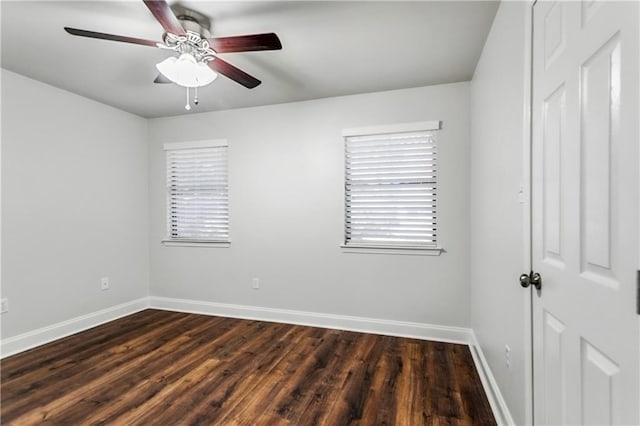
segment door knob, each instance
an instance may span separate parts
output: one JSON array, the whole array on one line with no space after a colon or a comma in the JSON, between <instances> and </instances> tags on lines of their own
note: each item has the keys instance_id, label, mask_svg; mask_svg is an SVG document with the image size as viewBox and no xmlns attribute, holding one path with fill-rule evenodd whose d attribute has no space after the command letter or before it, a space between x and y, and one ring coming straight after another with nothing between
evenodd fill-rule
<instances>
[{"instance_id":1,"label":"door knob","mask_svg":"<svg viewBox=\"0 0 640 426\"><path fill-rule=\"evenodd\" d=\"M528 274L522 274L519 279L520 285L524 288L528 288L532 284L537 290L541 290L542 280L540 274L532 271Z\"/></svg>"}]
</instances>

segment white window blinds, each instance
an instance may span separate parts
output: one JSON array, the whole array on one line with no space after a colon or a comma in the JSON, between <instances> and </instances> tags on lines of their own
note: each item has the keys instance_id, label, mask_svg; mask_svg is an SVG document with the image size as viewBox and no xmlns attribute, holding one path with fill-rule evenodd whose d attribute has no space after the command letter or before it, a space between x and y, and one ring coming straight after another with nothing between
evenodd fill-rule
<instances>
[{"instance_id":1,"label":"white window blinds","mask_svg":"<svg viewBox=\"0 0 640 426\"><path fill-rule=\"evenodd\" d=\"M345 244L356 246L391 246L437 248L437 223L436 206L437 184L436 174L437 154L437 131L408 131L401 132L360 136L346 136L345 141L345 201L346 205L345 224Z\"/></svg>"},{"instance_id":2,"label":"white window blinds","mask_svg":"<svg viewBox=\"0 0 640 426\"><path fill-rule=\"evenodd\" d=\"M168 236L170 240L205 241L229 241L229 218L227 156L227 146L219 143L213 144L203 143L187 144L169 144L165 146L167 165L167 218Z\"/></svg>"}]
</instances>

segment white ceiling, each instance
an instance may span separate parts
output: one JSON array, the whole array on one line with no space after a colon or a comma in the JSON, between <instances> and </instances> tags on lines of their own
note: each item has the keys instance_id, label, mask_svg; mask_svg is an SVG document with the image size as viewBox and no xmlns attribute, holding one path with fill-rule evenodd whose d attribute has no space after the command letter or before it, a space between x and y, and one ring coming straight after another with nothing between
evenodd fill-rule
<instances>
[{"instance_id":1,"label":"white ceiling","mask_svg":"<svg viewBox=\"0 0 640 426\"><path fill-rule=\"evenodd\" d=\"M276 31L284 45L282 51L235 53L221 55L224 59L262 80L262 84L251 91L222 76L208 86L200 89L200 104L190 113L279 103L470 80L497 9L497 2L355 1L237 1L231 2L189 1L182 4L212 17L213 36L225 36ZM154 84L155 65L171 53L150 47L71 36L63 30L63 26L161 41L163 29L141 1L62 2L54 1L1 1L1 61L4 68L144 117L158 117L185 114L185 89L172 85Z\"/></svg>"}]
</instances>

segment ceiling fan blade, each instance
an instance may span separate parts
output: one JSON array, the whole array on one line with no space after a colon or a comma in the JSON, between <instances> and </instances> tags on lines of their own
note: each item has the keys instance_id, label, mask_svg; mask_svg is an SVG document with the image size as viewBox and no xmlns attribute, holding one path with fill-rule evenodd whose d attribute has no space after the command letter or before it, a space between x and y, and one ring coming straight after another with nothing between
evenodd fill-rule
<instances>
[{"instance_id":1,"label":"ceiling fan blade","mask_svg":"<svg viewBox=\"0 0 640 426\"><path fill-rule=\"evenodd\" d=\"M254 88L262 83L261 81L223 60L218 57L208 62L208 64L213 70L250 89Z\"/></svg>"},{"instance_id":2,"label":"ceiling fan blade","mask_svg":"<svg viewBox=\"0 0 640 426\"><path fill-rule=\"evenodd\" d=\"M158 47L158 42L150 40L136 38L124 36L103 33L84 30L67 27L64 27L65 31L72 35L92 38L108 40L150 46L154 47Z\"/></svg>"},{"instance_id":3,"label":"ceiling fan blade","mask_svg":"<svg viewBox=\"0 0 640 426\"><path fill-rule=\"evenodd\" d=\"M154 83L159 84L169 84L173 82L170 80L161 73L158 73L158 74L154 80Z\"/></svg>"},{"instance_id":4,"label":"ceiling fan blade","mask_svg":"<svg viewBox=\"0 0 640 426\"><path fill-rule=\"evenodd\" d=\"M278 50L282 49L282 45L278 36L274 33L266 33L262 34L256 34L237 36L212 38L208 40L212 48L218 53L224 53L269 50Z\"/></svg>"},{"instance_id":5,"label":"ceiling fan blade","mask_svg":"<svg viewBox=\"0 0 640 426\"><path fill-rule=\"evenodd\" d=\"M165 31L176 35L183 36L187 34L184 29L166 1L162 0L143 0L145 4L164 29Z\"/></svg>"}]
</instances>

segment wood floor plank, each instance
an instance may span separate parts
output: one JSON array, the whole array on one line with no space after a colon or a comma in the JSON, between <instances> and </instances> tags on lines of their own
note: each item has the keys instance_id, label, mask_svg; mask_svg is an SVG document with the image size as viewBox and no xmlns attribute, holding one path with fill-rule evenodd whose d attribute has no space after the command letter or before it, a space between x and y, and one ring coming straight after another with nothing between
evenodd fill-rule
<instances>
[{"instance_id":1,"label":"wood floor plank","mask_svg":"<svg viewBox=\"0 0 640 426\"><path fill-rule=\"evenodd\" d=\"M496 425L467 346L317 328L153 310L138 313L8 358L1 361L1 424L16 425L55 424L64 425L87 424L139 425L157 424L276 425Z\"/></svg>"},{"instance_id":2,"label":"wood floor plank","mask_svg":"<svg viewBox=\"0 0 640 426\"><path fill-rule=\"evenodd\" d=\"M174 315L163 315L163 311L153 310L146 310L111 322L109 328L104 330L98 327L87 330L82 333L83 337L82 341L77 341L74 335L57 340L47 345L48 350L45 354L39 349L25 351L18 357L9 357L2 361L4 368L2 374L2 382L6 383L14 375L22 375L25 370L33 370L40 366L46 365L53 359L59 359L71 354L77 354L85 350L99 351L104 347L112 346L115 338L125 342L129 334L136 333L140 334L139 328L155 324L159 326L175 319ZM73 347L66 343L70 340L75 340Z\"/></svg>"},{"instance_id":3,"label":"wood floor plank","mask_svg":"<svg viewBox=\"0 0 640 426\"><path fill-rule=\"evenodd\" d=\"M82 421L90 421L93 417L102 422L108 420L107 413L117 407L119 412L125 412L138 405L145 396L158 391L174 380L181 380L190 374L192 365L202 363L203 358L206 364L210 364L211 360L207 359L199 339L210 333L211 323L207 320L179 337L168 342L166 347L159 349L158 353L153 358L153 362L143 362L133 370L125 368L111 371L107 388L101 381L95 381L92 386L86 386L81 400L74 403L72 407L56 417L56 421L62 424L78 424ZM154 363L161 363L167 367L160 371ZM92 413L88 420L86 416L87 412ZM146 389L141 388L144 384L148 385Z\"/></svg>"},{"instance_id":4,"label":"wood floor plank","mask_svg":"<svg viewBox=\"0 0 640 426\"><path fill-rule=\"evenodd\" d=\"M261 379L267 376L269 380L277 380L283 370L290 374L296 370L289 364L298 364L302 359L300 349L304 347L302 343L313 330L308 328L297 328L287 332L286 337L271 345L265 342L263 352L258 356L253 355L244 364L247 368L235 370L222 385L219 389L215 389L211 396L205 399L200 407L215 407L216 410L203 410L199 413L198 420L203 423L216 424L234 424L233 418L244 404L245 400L252 395L260 395L263 399L267 395L271 400L274 394L258 394L256 390Z\"/></svg>"},{"instance_id":5,"label":"wood floor plank","mask_svg":"<svg viewBox=\"0 0 640 426\"><path fill-rule=\"evenodd\" d=\"M355 340L354 336L347 336L343 333L335 331L321 338L309 357L311 361L304 366L303 372L296 381L293 394L297 396L296 400L286 396L286 387L282 388L284 395L284 400L275 407L275 413L271 412L264 413L263 418L277 414L292 424L303 424L305 420L315 419L321 411L331 385L335 383L343 359L351 352Z\"/></svg>"},{"instance_id":6,"label":"wood floor plank","mask_svg":"<svg viewBox=\"0 0 640 426\"><path fill-rule=\"evenodd\" d=\"M384 336L379 339L385 347L376 368L376 372L368 392L365 405L363 411L362 425L394 425L397 406L395 395L397 391L397 384L402 366L402 362L399 347L395 338Z\"/></svg>"},{"instance_id":7,"label":"wood floor plank","mask_svg":"<svg viewBox=\"0 0 640 426\"><path fill-rule=\"evenodd\" d=\"M164 419L171 424L186 423L188 418L194 418L194 423L205 424L220 424L221 416L228 413L248 395L254 382L253 375L260 372L274 362L274 353L278 355L283 346L275 345L271 348L267 348L287 326L280 324L271 324L255 322L245 335L239 335L236 341L241 343L237 350L231 351L233 344L227 347L220 358L221 364L207 376L202 378L192 392L183 393L168 402L162 410ZM141 424L148 424L151 417L142 419ZM186 404L192 408L187 412L183 409Z\"/></svg>"},{"instance_id":8,"label":"wood floor plank","mask_svg":"<svg viewBox=\"0 0 640 426\"><path fill-rule=\"evenodd\" d=\"M173 362L160 369L152 370L148 377L138 383L124 395L124 399L117 399L115 404L107 404L99 410L95 410L87 419L87 423L109 423L122 415L126 424L131 424L150 413L159 412L158 408L166 398L173 394L182 395L182 387L191 383L189 376L194 369L201 368L202 362L210 367L213 362L211 358L206 357L212 353L213 342L217 345L224 345L229 344L230 340L235 337L235 328L231 326L234 320L221 318L219 323L210 323L205 325L211 334L211 327L215 327L216 332L214 341L204 337L204 333L190 333L191 337L197 340L198 344L195 349L191 350L186 357L180 358L178 362Z\"/></svg>"},{"instance_id":9,"label":"wood floor plank","mask_svg":"<svg viewBox=\"0 0 640 426\"><path fill-rule=\"evenodd\" d=\"M150 331L134 334L124 343L116 341L112 347L103 350L97 354L87 351L79 351L76 355L71 355L73 368L62 371L51 371L45 372L35 380L27 380L5 386L3 381L2 388L3 416L11 417L13 410L32 409L36 406L43 406L45 402L59 404L60 395L86 391L86 384L92 380L103 377L105 372L122 367L130 369L135 367L138 358L147 356L152 353L158 354L163 344L173 338L184 338L184 327L187 323L192 327L195 322L207 321L199 318L190 319L184 315L169 315L170 321ZM80 333L78 343L82 343L83 333ZM5 368L3 359L2 371L9 370L9 366ZM73 346L74 340L69 340L66 344ZM11 370L7 374L12 375ZM5 410L5 406L11 407Z\"/></svg>"},{"instance_id":10,"label":"wood floor plank","mask_svg":"<svg viewBox=\"0 0 640 426\"><path fill-rule=\"evenodd\" d=\"M371 376L366 374L373 366L373 362L377 362L375 347L379 343L378 336L363 334L358 336L354 351L350 356L343 358L342 374L338 376L332 389L334 397L329 400L326 409L319 413L319 424L326 425L334 424L336 419L340 419L345 424L353 423L361 418L362 402L361 393L366 392Z\"/></svg>"},{"instance_id":11,"label":"wood floor plank","mask_svg":"<svg viewBox=\"0 0 640 426\"><path fill-rule=\"evenodd\" d=\"M493 414L488 404L476 404L475 401L486 397L482 388L477 386L472 385L480 380L478 373L473 366L473 359L468 349L461 346L457 346L452 348L451 354L454 361L455 374L455 378L459 392L461 403L463 407L462 411L467 417L468 422L475 423L485 423L493 420Z\"/></svg>"},{"instance_id":12,"label":"wood floor plank","mask_svg":"<svg viewBox=\"0 0 640 426\"><path fill-rule=\"evenodd\" d=\"M1 380L5 389L12 384L13 380L34 382L37 377L42 375L47 376L53 372L60 375L67 369L71 369L75 367L73 360L80 359L87 359L96 354L100 354L119 344L126 342L135 334L140 335L143 327L147 324L155 324L158 328L175 321L175 316L164 316L149 314L147 313L160 311L145 311L126 318L114 321L108 331L97 333L94 328L83 332L83 340L78 342L73 335L59 340L49 344L47 352L43 354L38 350L32 350L24 352L18 357L11 357L4 360ZM67 344L72 340L75 344Z\"/></svg>"},{"instance_id":13,"label":"wood floor plank","mask_svg":"<svg viewBox=\"0 0 640 426\"><path fill-rule=\"evenodd\" d=\"M422 384L424 379L420 369L421 365L420 342L404 340L401 346L402 367L398 380L396 396L396 417L395 424L400 425L412 425L425 423L426 418L425 407L422 395Z\"/></svg>"}]
</instances>

